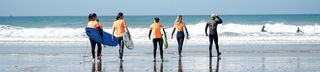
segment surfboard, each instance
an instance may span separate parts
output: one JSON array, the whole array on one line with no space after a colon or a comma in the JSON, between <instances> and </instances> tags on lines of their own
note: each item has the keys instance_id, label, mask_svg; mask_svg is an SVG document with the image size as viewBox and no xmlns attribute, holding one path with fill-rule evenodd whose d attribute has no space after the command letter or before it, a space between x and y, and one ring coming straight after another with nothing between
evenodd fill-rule
<instances>
[{"instance_id":1,"label":"surfboard","mask_svg":"<svg viewBox=\"0 0 320 72\"><path fill-rule=\"evenodd\" d=\"M186 38L187 39L189 39L186 28L184 27L183 26L183 31Z\"/></svg>"},{"instance_id":2,"label":"surfboard","mask_svg":"<svg viewBox=\"0 0 320 72\"><path fill-rule=\"evenodd\" d=\"M163 28L159 29L161 30L161 36L163 40L163 46L166 50L168 47L167 37L165 32Z\"/></svg>"},{"instance_id":3,"label":"surfboard","mask_svg":"<svg viewBox=\"0 0 320 72\"><path fill-rule=\"evenodd\" d=\"M133 39L132 41L131 35L127 32L125 32L123 36L123 41L125 46L130 50L134 48Z\"/></svg>"},{"instance_id":4,"label":"surfboard","mask_svg":"<svg viewBox=\"0 0 320 72\"><path fill-rule=\"evenodd\" d=\"M102 31L103 35L103 41L101 35L102 34L100 34L98 29L90 28L86 27L85 30L88 37L93 40L99 43L110 46L117 46L118 44L117 38L114 36L114 40L112 40L112 35L109 33Z\"/></svg>"}]
</instances>

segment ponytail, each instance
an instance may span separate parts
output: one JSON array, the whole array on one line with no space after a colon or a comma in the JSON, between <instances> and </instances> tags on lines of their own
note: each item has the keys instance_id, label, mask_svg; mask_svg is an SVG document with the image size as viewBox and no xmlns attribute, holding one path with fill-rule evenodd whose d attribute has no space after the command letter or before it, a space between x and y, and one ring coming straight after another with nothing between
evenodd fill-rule
<instances>
[{"instance_id":1,"label":"ponytail","mask_svg":"<svg viewBox=\"0 0 320 72\"><path fill-rule=\"evenodd\" d=\"M123 18L123 13L121 12L120 11L116 17L115 21L119 20L122 16Z\"/></svg>"}]
</instances>

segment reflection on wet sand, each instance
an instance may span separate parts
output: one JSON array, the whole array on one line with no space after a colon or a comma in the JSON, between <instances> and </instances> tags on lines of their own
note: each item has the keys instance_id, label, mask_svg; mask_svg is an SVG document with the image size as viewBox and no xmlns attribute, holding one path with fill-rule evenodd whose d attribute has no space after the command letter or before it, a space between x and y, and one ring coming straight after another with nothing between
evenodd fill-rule
<instances>
[{"instance_id":1,"label":"reflection on wet sand","mask_svg":"<svg viewBox=\"0 0 320 72\"><path fill-rule=\"evenodd\" d=\"M221 58L219 57L217 57L216 65L215 72L218 72L219 70L219 63ZM212 57L210 57L209 60L209 68L210 70L208 71L213 72L212 67Z\"/></svg>"},{"instance_id":2,"label":"reflection on wet sand","mask_svg":"<svg viewBox=\"0 0 320 72\"><path fill-rule=\"evenodd\" d=\"M96 67L96 63L94 61L92 64L92 72L101 72L102 68L102 61L101 60L97 62L97 69Z\"/></svg>"},{"instance_id":3,"label":"reflection on wet sand","mask_svg":"<svg viewBox=\"0 0 320 72\"><path fill-rule=\"evenodd\" d=\"M183 72L183 69L181 60L181 56L179 56L178 68L178 72Z\"/></svg>"},{"instance_id":4,"label":"reflection on wet sand","mask_svg":"<svg viewBox=\"0 0 320 72\"><path fill-rule=\"evenodd\" d=\"M120 61L120 66L119 64L120 68L119 66L119 72L123 72L124 71L123 68L123 63L124 62Z\"/></svg>"},{"instance_id":5,"label":"reflection on wet sand","mask_svg":"<svg viewBox=\"0 0 320 72\"><path fill-rule=\"evenodd\" d=\"M157 66L156 62L153 62L154 66L154 67L153 71L156 72L157 72L157 69L156 64ZM160 68L160 72L163 72L163 61L161 61Z\"/></svg>"}]
</instances>

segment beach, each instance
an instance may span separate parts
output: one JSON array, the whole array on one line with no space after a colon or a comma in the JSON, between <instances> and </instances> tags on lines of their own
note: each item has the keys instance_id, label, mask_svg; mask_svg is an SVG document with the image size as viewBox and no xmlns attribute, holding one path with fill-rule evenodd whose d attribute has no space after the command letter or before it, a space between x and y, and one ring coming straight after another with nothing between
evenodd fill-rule
<instances>
[{"instance_id":1,"label":"beach","mask_svg":"<svg viewBox=\"0 0 320 72\"><path fill-rule=\"evenodd\" d=\"M222 53L219 60L215 53L213 55L215 56L210 58L208 55L207 46L195 46L185 47L181 59L177 54L177 46L169 46L169 49L164 49L164 61L161 61L159 53L158 52L156 62L153 63L152 46L136 46L134 50L125 49L124 60L122 63L118 58L118 47L111 47L103 48L101 61L97 61L96 63L92 63L90 49L85 47L81 42L30 42L1 42L0 44L8 46L2 46L0 54L1 62L0 70L7 72L69 72L67 71L76 72L86 72L90 71L113 72L162 72L201 72L216 71L225 72L241 72L245 71L256 72L296 72L316 72L320 67L320 51L318 44L273 44L258 44L236 45L223 44L220 46ZM29 45L31 44L39 44L37 45Z\"/></svg>"}]
</instances>

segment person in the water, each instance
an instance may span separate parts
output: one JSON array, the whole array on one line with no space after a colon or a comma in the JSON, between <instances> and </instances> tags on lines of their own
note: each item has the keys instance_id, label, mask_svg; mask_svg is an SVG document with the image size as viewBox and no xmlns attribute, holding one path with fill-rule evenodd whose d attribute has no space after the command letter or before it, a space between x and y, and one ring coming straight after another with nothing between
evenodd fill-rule
<instances>
[{"instance_id":1,"label":"person in the water","mask_svg":"<svg viewBox=\"0 0 320 72\"><path fill-rule=\"evenodd\" d=\"M302 32L298 26L296 33L304 33L303 30Z\"/></svg>"},{"instance_id":2,"label":"person in the water","mask_svg":"<svg viewBox=\"0 0 320 72\"><path fill-rule=\"evenodd\" d=\"M213 13L211 16L212 19L208 21L205 27L205 32L206 36L209 36L209 43L210 41L209 49L210 57L212 57L212 51L211 53L212 49L212 45L213 41L214 40L216 48L217 54L219 57L221 54L220 50L219 52L218 37L217 28L218 24L224 23L223 22L219 17L218 15L217 17L217 15ZM209 26L209 35L207 34L207 30ZM218 20L214 20L217 18L218 18Z\"/></svg>"},{"instance_id":3,"label":"person in the water","mask_svg":"<svg viewBox=\"0 0 320 72\"><path fill-rule=\"evenodd\" d=\"M156 61L156 56L157 48L157 44L159 44L160 48L159 47L160 53L160 55L163 62L163 44L162 46L163 42L163 38L162 40L160 29L164 27L159 23L158 23L160 19L157 17L154 18L154 22L155 23L151 24L149 33L148 37L149 35L149 40L151 40L151 39L150 37L152 32L153 36L153 41L152 39L153 43L154 50L153 48L154 61Z\"/></svg>"},{"instance_id":4,"label":"person in the water","mask_svg":"<svg viewBox=\"0 0 320 72\"><path fill-rule=\"evenodd\" d=\"M129 32L127 27L126 24L126 23L123 19L123 13L119 12L113 24L113 28L112 39L113 41L113 36L115 31L117 31L116 34L117 40L118 38L119 48L119 57L120 61L124 61L122 60L123 56L124 49L123 34L125 33L125 29Z\"/></svg>"},{"instance_id":5,"label":"person in the water","mask_svg":"<svg viewBox=\"0 0 320 72\"><path fill-rule=\"evenodd\" d=\"M172 31L171 39L173 39L173 36L175 32L176 29L177 31L177 35L176 36L178 44L178 51L180 57L181 55L182 50L185 34L184 36L183 27L185 27L187 35L189 36L188 33L186 25L185 25L183 21L182 23L182 17L180 14L175 21L174 24L173 33Z\"/></svg>"},{"instance_id":6,"label":"person in the water","mask_svg":"<svg viewBox=\"0 0 320 72\"><path fill-rule=\"evenodd\" d=\"M261 31L262 32L267 32L267 30L265 30L265 25L263 25Z\"/></svg>"},{"instance_id":7,"label":"person in the water","mask_svg":"<svg viewBox=\"0 0 320 72\"><path fill-rule=\"evenodd\" d=\"M98 23L100 22L97 21L97 15L95 13L89 14L88 20L89 18L89 21L87 27L92 28L103 30L102 25ZM90 38L89 38L91 45L91 49L92 57L93 57L92 61L95 62L95 48L96 44L98 47L98 51L96 52L98 52L97 57L98 55L98 60L102 59L101 58L101 51L102 47L101 49L101 43L99 43L95 41Z\"/></svg>"}]
</instances>

